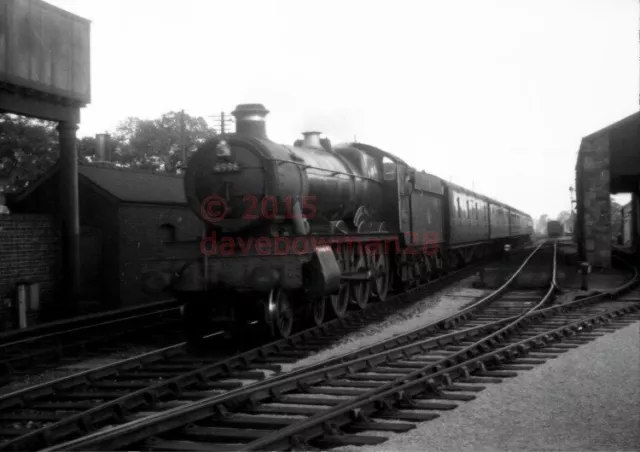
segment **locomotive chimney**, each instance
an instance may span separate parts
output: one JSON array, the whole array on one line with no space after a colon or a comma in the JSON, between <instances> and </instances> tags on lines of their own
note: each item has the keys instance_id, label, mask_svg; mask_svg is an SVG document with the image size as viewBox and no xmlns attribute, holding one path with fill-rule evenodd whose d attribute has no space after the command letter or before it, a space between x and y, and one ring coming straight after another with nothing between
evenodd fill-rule
<instances>
[{"instance_id":1,"label":"locomotive chimney","mask_svg":"<svg viewBox=\"0 0 640 452\"><path fill-rule=\"evenodd\" d=\"M265 118L269 111L261 104L240 104L232 113L236 120L236 133L239 134L257 138L267 139L266 130Z\"/></svg>"},{"instance_id":2,"label":"locomotive chimney","mask_svg":"<svg viewBox=\"0 0 640 452\"><path fill-rule=\"evenodd\" d=\"M100 162L110 161L110 149L109 134L96 134L96 161Z\"/></svg>"},{"instance_id":3,"label":"locomotive chimney","mask_svg":"<svg viewBox=\"0 0 640 452\"><path fill-rule=\"evenodd\" d=\"M323 147L320 141L320 136L321 132L313 131L309 131L307 132L303 132L304 139L303 144L304 147L318 148L322 149Z\"/></svg>"}]
</instances>

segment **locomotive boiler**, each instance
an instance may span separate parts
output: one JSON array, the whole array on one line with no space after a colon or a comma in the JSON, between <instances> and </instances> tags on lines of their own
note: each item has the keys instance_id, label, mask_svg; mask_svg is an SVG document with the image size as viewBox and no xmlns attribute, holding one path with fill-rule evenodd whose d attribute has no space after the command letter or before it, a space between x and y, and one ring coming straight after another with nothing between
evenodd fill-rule
<instances>
[{"instance_id":1,"label":"locomotive boiler","mask_svg":"<svg viewBox=\"0 0 640 452\"><path fill-rule=\"evenodd\" d=\"M213 138L204 143L190 159L184 181L186 198L193 212L206 223L202 246L203 257L187 266L174 280L172 286L175 294L186 301L184 313L188 320L188 334L198 336L205 328L203 319L212 317L227 325L234 322L243 324L254 318L263 316L275 335L289 335L296 312L306 311L316 324L323 320L326 300L332 315L342 316L353 299L366 303L370 280L376 275L368 270L367 259L372 259L359 243L345 243L345 250L336 250L335 243L340 237L348 241L351 234L378 234L384 232L384 153L371 147L364 150L353 144L333 147L320 141L318 132L306 132L300 146L279 145L267 138L265 128L266 109L260 104L239 105L233 113L236 118L237 130L233 136ZM222 302L224 296L233 298L233 303ZM378 287L384 287L385 281L378 281Z\"/></svg>"},{"instance_id":2,"label":"locomotive boiler","mask_svg":"<svg viewBox=\"0 0 640 452\"><path fill-rule=\"evenodd\" d=\"M238 233L262 230L266 235L293 233L306 236L309 232L331 231L337 228L343 231L357 229L364 218L375 218L380 214L382 199L382 168L376 159L348 146L333 148L322 146L318 132L306 132L302 147L287 146L274 143L266 137L264 119L268 112L261 104L239 105L233 113L237 121L237 135L230 138L215 138L206 142L191 158L185 177L185 192L192 210L215 230Z\"/></svg>"}]
</instances>

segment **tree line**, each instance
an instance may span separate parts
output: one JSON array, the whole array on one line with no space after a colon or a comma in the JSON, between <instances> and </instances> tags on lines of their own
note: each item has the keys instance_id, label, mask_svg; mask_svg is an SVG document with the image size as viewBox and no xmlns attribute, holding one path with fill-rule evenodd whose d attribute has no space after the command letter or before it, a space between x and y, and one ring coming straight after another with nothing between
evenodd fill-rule
<instances>
[{"instance_id":1,"label":"tree line","mask_svg":"<svg viewBox=\"0 0 640 452\"><path fill-rule=\"evenodd\" d=\"M615 237L621 231L622 225L622 206L611 198L610 197L611 209L611 227L612 233ZM547 222L555 219L547 214L542 214L534 224L534 231L545 236L547 228ZM565 225L565 231L570 223L572 216L569 211L562 211L557 216L555 220ZM571 225L572 229L576 225Z\"/></svg>"},{"instance_id":2,"label":"tree line","mask_svg":"<svg viewBox=\"0 0 640 452\"><path fill-rule=\"evenodd\" d=\"M182 128L180 112L171 111L155 119L141 119L137 117L129 117L120 122L114 131L110 131L110 160L115 166L177 173L180 167L187 164L182 161L181 138L183 134L187 161L201 143L217 134L216 130L208 125L204 118L184 114L184 129ZM59 154L57 123L0 112L0 193L9 193L21 190L55 164ZM77 141L78 158L81 163L95 162L97 157L97 142L95 137L83 137Z\"/></svg>"}]
</instances>

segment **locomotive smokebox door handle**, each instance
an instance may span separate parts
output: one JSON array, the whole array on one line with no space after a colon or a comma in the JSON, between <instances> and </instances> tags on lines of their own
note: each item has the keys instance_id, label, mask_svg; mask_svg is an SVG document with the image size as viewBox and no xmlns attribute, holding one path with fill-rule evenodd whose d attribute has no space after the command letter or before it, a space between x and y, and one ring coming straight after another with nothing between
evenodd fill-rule
<instances>
[{"instance_id":1,"label":"locomotive smokebox door handle","mask_svg":"<svg viewBox=\"0 0 640 452\"><path fill-rule=\"evenodd\" d=\"M328 246L319 246L314 249L313 257L310 262L306 265L306 274L308 281L306 291L310 299L319 298L323 296L338 293L340 288L341 276L341 271L332 248Z\"/></svg>"}]
</instances>

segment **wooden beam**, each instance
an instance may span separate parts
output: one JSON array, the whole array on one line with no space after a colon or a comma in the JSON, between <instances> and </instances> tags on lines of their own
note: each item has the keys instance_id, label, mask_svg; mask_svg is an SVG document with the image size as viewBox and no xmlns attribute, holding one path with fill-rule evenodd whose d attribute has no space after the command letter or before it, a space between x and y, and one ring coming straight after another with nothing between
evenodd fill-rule
<instances>
[{"instance_id":1,"label":"wooden beam","mask_svg":"<svg viewBox=\"0 0 640 452\"><path fill-rule=\"evenodd\" d=\"M0 111L38 118L43 120L62 121L77 124L80 122L80 108L74 107L59 105L42 100L36 99L15 94L0 90Z\"/></svg>"}]
</instances>

